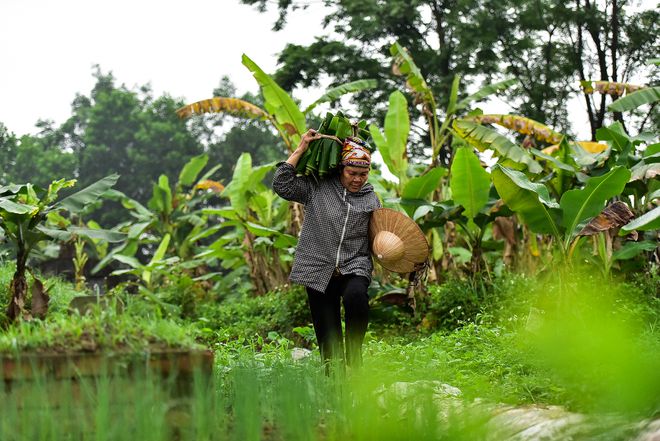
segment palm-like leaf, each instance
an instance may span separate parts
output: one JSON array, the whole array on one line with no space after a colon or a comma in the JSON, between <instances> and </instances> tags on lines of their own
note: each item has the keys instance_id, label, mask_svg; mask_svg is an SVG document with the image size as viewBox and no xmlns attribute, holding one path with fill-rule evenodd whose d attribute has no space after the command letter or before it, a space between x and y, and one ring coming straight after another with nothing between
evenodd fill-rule
<instances>
[{"instance_id":1,"label":"palm-like leaf","mask_svg":"<svg viewBox=\"0 0 660 441\"><path fill-rule=\"evenodd\" d=\"M193 115L197 115L211 113L226 113L233 116L251 119L268 119L268 113L259 107L242 99L225 97L215 97L189 104L180 108L175 112L181 118L187 118Z\"/></svg>"},{"instance_id":2,"label":"palm-like leaf","mask_svg":"<svg viewBox=\"0 0 660 441\"><path fill-rule=\"evenodd\" d=\"M323 95L307 107L302 113L307 114L318 105L325 102L331 102L336 100L346 94L374 88L378 85L377 81L373 79L364 79L343 84L330 89Z\"/></svg>"},{"instance_id":3,"label":"palm-like leaf","mask_svg":"<svg viewBox=\"0 0 660 441\"><path fill-rule=\"evenodd\" d=\"M547 126L532 119L516 115L500 114L486 114L464 119L483 124L496 124L519 133L533 136L538 140L552 144L559 143L564 135L554 131Z\"/></svg>"},{"instance_id":4,"label":"palm-like leaf","mask_svg":"<svg viewBox=\"0 0 660 441\"><path fill-rule=\"evenodd\" d=\"M618 99L608 106L608 110L615 112L621 112L633 110L645 104L649 104L660 101L660 87L652 87L650 88L642 89L628 94L624 97Z\"/></svg>"},{"instance_id":5,"label":"palm-like leaf","mask_svg":"<svg viewBox=\"0 0 660 441\"><path fill-rule=\"evenodd\" d=\"M453 124L454 129L460 138L464 139L480 151L488 149L493 149L500 156L525 165L531 173L538 173L542 171L542 167L521 147L513 143L506 137L494 130L480 125L469 120L455 120Z\"/></svg>"},{"instance_id":6,"label":"palm-like leaf","mask_svg":"<svg viewBox=\"0 0 660 441\"><path fill-rule=\"evenodd\" d=\"M456 109L459 110L466 108L470 103L475 101L479 101L493 94L501 92L518 83L518 79L509 79L500 82L488 85L482 88L473 94L465 98L457 103Z\"/></svg>"},{"instance_id":7,"label":"palm-like leaf","mask_svg":"<svg viewBox=\"0 0 660 441\"><path fill-rule=\"evenodd\" d=\"M477 156L472 151L472 147L458 149L452 163L450 184L453 200L465 208L465 214L469 219L473 219L486 204L488 200L490 185L490 177L487 171L483 169Z\"/></svg>"},{"instance_id":8,"label":"palm-like leaf","mask_svg":"<svg viewBox=\"0 0 660 441\"><path fill-rule=\"evenodd\" d=\"M390 48L390 52L394 59L394 68L395 74L405 76L408 85L416 94L422 98L424 102L433 103L434 101L433 94L421 72L406 49L396 41Z\"/></svg>"},{"instance_id":9,"label":"palm-like leaf","mask_svg":"<svg viewBox=\"0 0 660 441\"><path fill-rule=\"evenodd\" d=\"M252 72L254 77L261 87L261 91L265 101L265 108L270 114L274 116L276 125L282 134L286 134L290 139L289 146L297 145L306 128L306 124L305 117L291 97L268 75L253 61L246 55L244 54L242 58L244 65Z\"/></svg>"},{"instance_id":10,"label":"palm-like leaf","mask_svg":"<svg viewBox=\"0 0 660 441\"><path fill-rule=\"evenodd\" d=\"M531 182L523 173L496 164L492 173L493 182L501 198L529 227L533 232L542 233L553 233L559 240L560 234L557 222L559 205L550 198L547 188L541 184Z\"/></svg>"}]
</instances>

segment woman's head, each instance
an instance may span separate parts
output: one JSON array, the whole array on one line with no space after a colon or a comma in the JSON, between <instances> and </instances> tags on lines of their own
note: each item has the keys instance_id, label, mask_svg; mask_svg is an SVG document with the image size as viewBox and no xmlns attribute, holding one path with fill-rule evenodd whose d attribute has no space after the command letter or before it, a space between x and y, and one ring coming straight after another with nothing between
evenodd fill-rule
<instances>
[{"instance_id":1,"label":"woman's head","mask_svg":"<svg viewBox=\"0 0 660 441\"><path fill-rule=\"evenodd\" d=\"M348 191L355 192L359 191L366 182L370 171L371 154L365 142L358 138L351 137L347 137L344 142L342 153L342 157L340 171L340 180L342 184Z\"/></svg>"},{"instance_id":2,"label":"woman's head","mask_svg":"<svg viewBox=\"0 0 660 441\"><path fill-rule=\"evenodd\" d=\"M370 150L365 142L358 138L352 137L347 137L344 141L341 158L341 164L347 166L353 166L369 168L371 161L371 154Z\"/></svg>"},{"instance_id":3,"label":"woman's head","mask_svg":"<svg viewBox=\"0 0 660 441\"><path fill-rule=\"evenodd\" d=\"M369 167L362 167L348 165L339 167L340 174L339 176L342 186L350 192L357 192L362 188L367 181L369 175L370 169Z\"/></svg>"}]
</instances>

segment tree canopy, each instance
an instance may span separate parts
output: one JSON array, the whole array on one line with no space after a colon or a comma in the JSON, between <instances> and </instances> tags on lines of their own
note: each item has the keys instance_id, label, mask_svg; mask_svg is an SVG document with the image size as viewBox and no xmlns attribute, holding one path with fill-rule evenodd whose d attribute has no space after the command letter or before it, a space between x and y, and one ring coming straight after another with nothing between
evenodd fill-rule
<instances>
[{"instance_id":1,"label":"tree canopy","mask_svg":"<svg viewBox=\"0 0 660 441\"><path fill-rule=\"evenodd\" d=\"M495 0L327 0L323 3L332 11L325 19L325 30L332 36L320 36L309 46L289 45L280 53L276 80L287 89L316 85L326 77L335 83L362 78L379 78L381 94L365 93L356 96L355 101L367 116L382 108L394 80L389 72L389 47L395 40L408 49L444 108L454 75L459 74L470 83L489 82L513 77L518 79L520 87L510 89L507 101L514 112L545 123L562 132L571 132L571 99L582 94L577 80L627 81L639 78L653 80L651 69L646 60L657 55L660 15L657 10L635 8L634 2L623 0L577 0L568 2L557 0L525 1ZM592 137L605 120L606 95L596 97L585 94L581 101L585 99ZM274 29L283 28L288 10L304 7L304 2L282 0L277 2L280 14ZM265 0L240 0L265 10L269 2Z\"/></svg>"}]
</instances>

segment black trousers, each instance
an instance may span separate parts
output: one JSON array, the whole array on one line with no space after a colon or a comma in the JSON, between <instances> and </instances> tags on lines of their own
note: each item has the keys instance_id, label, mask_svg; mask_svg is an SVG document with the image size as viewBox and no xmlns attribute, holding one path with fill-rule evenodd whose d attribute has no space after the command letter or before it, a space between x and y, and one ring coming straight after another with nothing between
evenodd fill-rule
<instances>
[{"instance_id":1,"label":"black trousers","mask_svg":"<svg viewBox=\"0 0 660 441\"><path fill-rule=\"evenodd\" d=\"M348 274L332 278L325 293L307 288L310 311L322 359L327 369L330 363L334 361L346 362L347 366L358 367L362 362L362 345L368 324L369 305L367 292L369 281L366 277ZM342 333L341 318L341 305L343 299L346 336L345 345Z\"/></svg>"}]
</instances>

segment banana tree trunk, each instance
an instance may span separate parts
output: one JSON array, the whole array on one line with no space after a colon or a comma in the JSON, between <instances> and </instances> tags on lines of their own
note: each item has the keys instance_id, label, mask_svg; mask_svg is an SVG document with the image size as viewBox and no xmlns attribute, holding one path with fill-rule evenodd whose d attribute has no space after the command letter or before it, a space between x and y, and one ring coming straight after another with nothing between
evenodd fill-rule
<instances>
[{"instance_id":1,"label":"banana tree trunk","mask_svg":"<svg viewBox=\"0 0 660 441\"><path fill-rule=\"evenodd\" d=\"M263 295L270 291L287 283L288 273L282 265L278 250L272 249L268 255L255 250L254 243L255 238L253 234L247 231L244 242L245 248L245 256L250 272L250 277L257 296Z\"/></svg>"},{"instance_id":2,"label":"banana tree trunk","mask_svg":"<svg viewBox=\"0 0 660 441\"><path fill-rule=\"evenodd\" d=\"M513 268L514 266L517 249L516 226L513 217L496 217L493 223L493 238L497 240L502 239L504 240L504 245L503 260L505 265L509 268Z\"/></svg>"},{"instance_id":3,"label":"banana tree trunk","mask_svg":"<svg viewBox=\"0 0 660 441\"><path fill-rule=\"evenodd\" d=\"M258 255L254 248L254 239L251 233L246 229L244 242L245 248L245 257L249 268L250 276L256 295L264 295L267 291L267 287L260 273L260 267L262 262L259 262Z\"/></svg>"},{"instance_id":4,"label":"banana tree trunk","mask_svg":"<svg viewBox=\"0 0 660 441\"><path fill-rule=\"evenodd\" d=\"M12 321L16 320L20 316L25 312L25 299L27 291L26 268L26 263L28 254L23 244L19 244L16 265L16 270L11 281L10 286L11 300L8 307L7 314L8 318Z\"/></svg>"},{"instance_id":5,"label":"banana tree trunk","mask_svg":"<svg viewBox=\"0 0 660 441\"><path fill-rule=\"evenodd\" d=\"M480 275L484 267L483 252L480 238L474 245L472 249L472 255L470 264L471 268L471 272L474 277Z\"/></svg>"},{"instance_id":6,"label":"banana tree trunk","mask_svg":"<svg viewBox=\"0 0 660 441\"><path fill-rule=\"evenodd\" d=\"M288 231L288 233L294 236L294 237L298 237L301 230L304 219L304 206L296 202L289 202L291 216Z\"/></svg>"}]
</instances>

